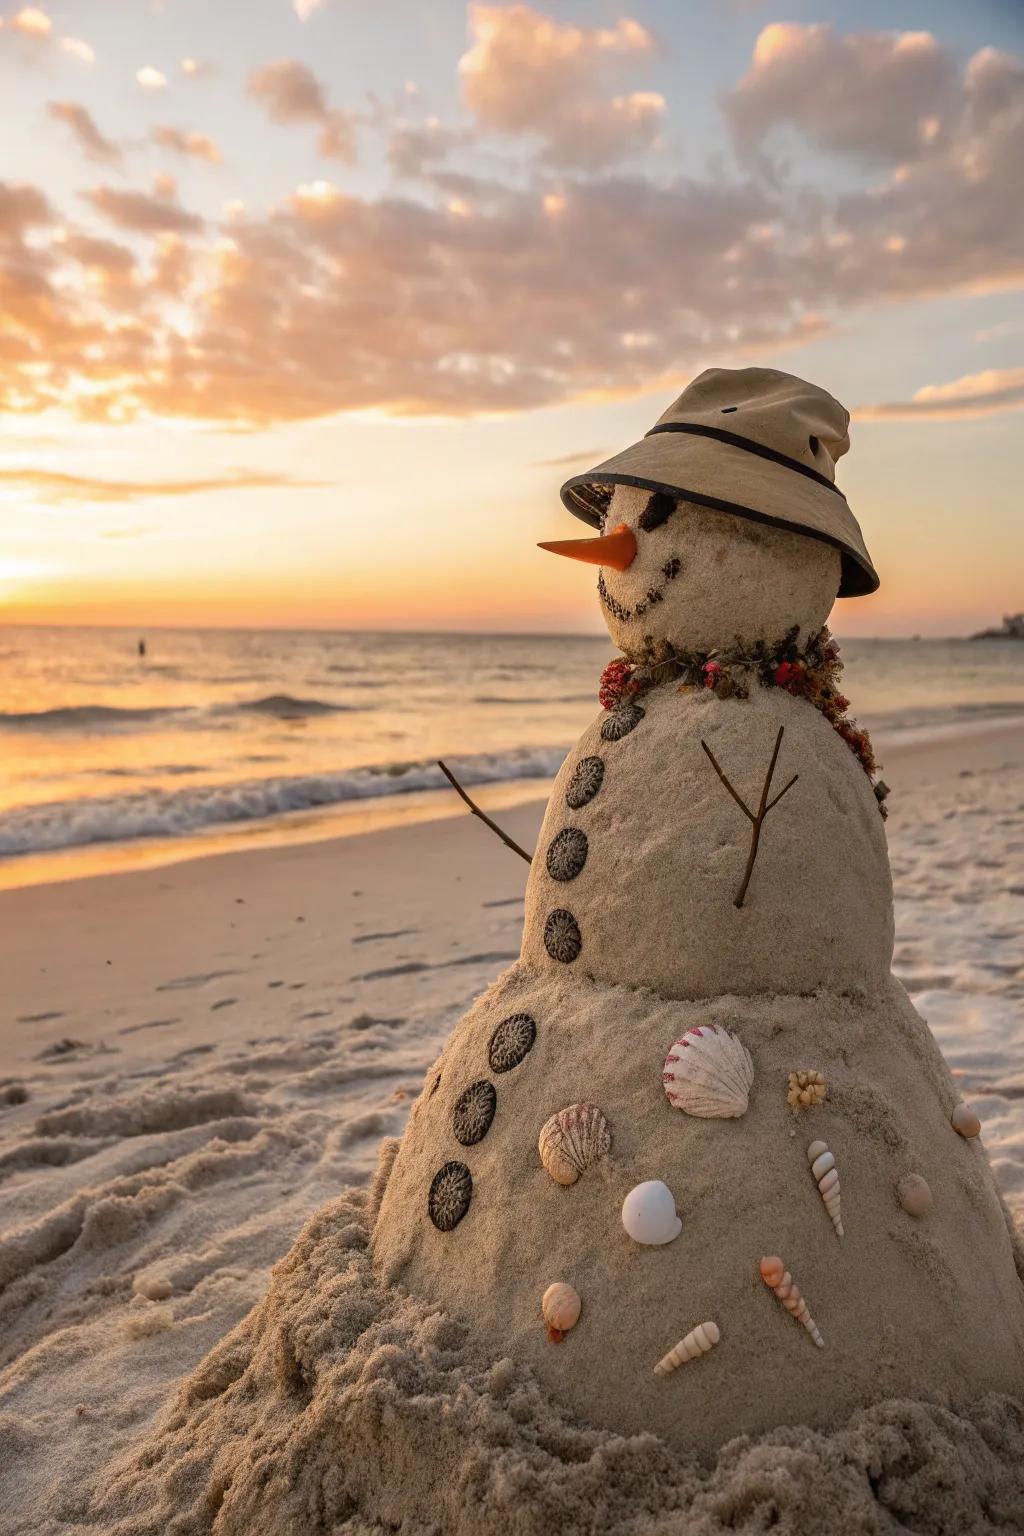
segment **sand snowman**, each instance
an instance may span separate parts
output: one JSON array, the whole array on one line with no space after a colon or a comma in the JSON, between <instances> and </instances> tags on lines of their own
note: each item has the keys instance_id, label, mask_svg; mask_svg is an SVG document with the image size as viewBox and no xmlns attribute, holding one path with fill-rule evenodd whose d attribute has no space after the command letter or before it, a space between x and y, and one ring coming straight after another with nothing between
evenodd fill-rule
<instances>
[{"instance_id":1,"label":"sand snowman","mask_svg":"<svg viewBox=\"0 0 1024 1536\"><path fill-rule=\"evenodd\" d=\"M835 599L869 593L878 583L854 517L834 482L834 461L848 449L848 413L826 392L771 369L703 373L641 442L564 486L562 498L599 535L544 547L599 565L600 608L622 656L602 679L602 713L568 756L555 783L529 876L521 957L464 1015L427 1079L390 1174L373 1235L373 1258L387 1279L448 1309L494 1355L528 1362L539 1379L583 1421L628 1433L650 1430L678 1448L708 1451L735 1435L793 1422L834 1429L859 1407L894 1396L963 1404L986 1390L1020 1391L1024 1381L1024 1294L1006 1221L977 1131L927 1027L890 971L894 917L881 802L867 740L849 719L825 622Z\"/></svg>"}]
</instances>

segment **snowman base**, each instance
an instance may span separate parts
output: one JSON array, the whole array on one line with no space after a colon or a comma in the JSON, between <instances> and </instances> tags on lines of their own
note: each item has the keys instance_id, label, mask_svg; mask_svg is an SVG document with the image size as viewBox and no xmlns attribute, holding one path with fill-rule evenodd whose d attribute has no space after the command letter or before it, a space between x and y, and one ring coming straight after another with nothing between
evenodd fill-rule
<instances>
[{"instance_id":1,"label":"snowman base","mask_svg":"<svg viewBox=\"0 0 1024 1536\"><path fill-rule=\"evenodd\" d=\"M187 1379L176 1403L89 1512L95 1520L129 1519L136 1536L208 1528L215 1510L218 1536L293 1536L293 1532L394 1531L462 1536L507 1529L521 1536L636 1536L637 1531L833 1536L837 1530L913 1529L954 1536L1013 1528L1014 1513L1024 1507L1024 1401L990 1393L959 1410L907 1398L880 1402L827 1433L781 1423L760 1438L743 1437L702 1458L684 1447L685 1423L672 1448L654 1434L623 1436L573 1415L524 1360L481 1350L468 1327L438 1306L384 1281L368 1252L374 1197L353 1189L315 1214L274 1273L269 1294ZM670 1394L688 1372L710 1367L722 1348L682 1366L659 1385ZM572 1333L550 1353L572 1362ZM386 1143L377 1193L395 1155ZM766 1294L799 1345L799 1331Z\"/></svg>"}]
</instances>

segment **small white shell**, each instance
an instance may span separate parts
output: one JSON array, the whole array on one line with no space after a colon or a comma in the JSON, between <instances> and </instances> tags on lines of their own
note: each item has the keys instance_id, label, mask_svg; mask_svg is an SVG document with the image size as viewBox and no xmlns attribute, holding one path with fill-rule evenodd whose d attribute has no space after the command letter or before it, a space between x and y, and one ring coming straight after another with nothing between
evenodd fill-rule
<instances>
[{"instance_id":1,"label":"small white shell","mask_svg":"<svg viewBox=\"0 0 1024 1536\"><path fill-rule=\"evenodd\" d=\"M800 1290L778 1256L766 1256L761 1259L759 1266L761 1277L795 1319L809 1332L818 1348L824 1347L824 1341L810 1313Z\"/></svg>"},{"instance_id":2,"label":"small white shell","mask_svg":"<svg viewBox=\"0 0 1024 1536\"><path fill-rule=\"evenodd\" d=\"M981 1127L980 1119L969 1106L964 1103L959 1103L952 1112L951 1123L954 1129L963 1137L968 1139L975 1137L980 1133Z\"/></svg>"},{"instance_id":3,"label":"small white shell","mask_svg":"<svg viewBox=\"0 0 1024 1536\"><path fill-rule=\"evenodd\" d=\"M543 1317L549 1328L558 1334L563 1334L576 1325L581 1312L581 1299L575 1289L566 1283L556 1282L549 1286L543 1296L541 1305Z\"/></svg>"},{"instance_id":4,"label":"small white shell","mask_svg":"<svg viewBox=\"0 0 1024 1536\"><path fill-rule=\"evenodd\" d=\"M659 1180L641 1182L631 1190L622 1204L622 1220L627 1234L636 1242L647 1245L661 1245L672 1241L680 1234L682 1224L677 1214L674 1197L666 1185Z\"/></svg>"},{"instance_id":5,"label":"small white shell","mask_svg":"<svg viewBox=\"0 0 1024 1536\"><path fill-rule=\"evenodd\" d=\"M661 1377L668 1376L684 1362L696 1358L712 1349L720 1341L720 1332L716 1323L711 1320L695 1327L667 1353L654 1367L654 1375Z\"/></svg>"},{"instance_id":6,"label":"small white shell","mask_svg":"<svg viewBox=\"0 0 1024 1536\"><path fill-rule=\"evenodd\" d=\"M673 1106L699 1118L732 1118L741 1116L747 1111L754 1072L752 1059L740 1040L724 1028L714 1025L701 1025L687 1031L672 1044L665 1058L662 1080L665 1092Z\"/></svg>"},{"instance_id":7,"label":"small white shell","mask_svg":"<svg viewBox=\"0 0 1024 1536\"><path fill-rule=\"evenodd\" d=\"M924 1216L933 1204L933 1196L929 1186L923 1177L915 1173L911 1173L900 1179L897 1185L897 1195L901 1205L908 1214L917 1217Z\"/></svg>"},{"instance_id":8,"label":"small white shell","mask_svg":"<svg viewBox=\"0 0 1024 1536\"><path fill-rule=\"evenodd\" d=\"M838 1236L842 1239L844 1232L841 1217L839 1177L835 1167L835 1158L823 1141L814 1141L808 1146L807 1155L812 1175L817 1183L821 1196Z\"/></svg>"},{"instance_id":9,"label":"small white shell","mask_svg":"<svg viewBox=\"0 0 1024 1536\"><path fill-rule=\"evenodd\" d=\"M607 1120L601 1110L592 1104L578 1103L560 1110L543 1125L538 1138L538 1149L543 1166L555 1181L566 1186L574 1184L582 1173L611 1149L611 1135Z\"/></svg>"}]
</instances>

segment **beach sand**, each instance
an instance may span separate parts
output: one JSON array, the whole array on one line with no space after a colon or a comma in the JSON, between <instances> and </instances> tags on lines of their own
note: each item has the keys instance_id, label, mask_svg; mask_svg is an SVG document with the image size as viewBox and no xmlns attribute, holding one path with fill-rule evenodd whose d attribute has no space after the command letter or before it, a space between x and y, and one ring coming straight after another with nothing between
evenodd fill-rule
<instances>
[{"instance_id":1,"label":"beach sand","mask_svg":"<svg viewBox=\"0 0 1024 1536\"><path fill-rule=\"evenodd\" d=\"M775 1499L778 1531L897 1530L896 1517L919 1531L1020 1529L1024 1485L1007 1482L1007 1448L1024 1448L1024 1417L1003 1400L980 1403L970 1424L936 1408L870 1413L838 1437L791 1429L767 1442L736 1442L713 1469L669 1467L652 1440L623 1441L564 1423L513 1363L474 1362L457 1330L429 1310L376 1290L363 1258L365 1206L346 1190L369 1183L382 1139L399 1136L424 1074L471 999L518 956L526 866L469 816L309 844L225 855L150 870L0 892L0 953L5 981L0 1100L0 1531L375 1531L400 1518L402 1469L382 1455L386 1425L412 1394L453 1409L423 1414L423 1436L446 1433L472 1461L473 1429L508 1453L501 1488L481 1451L452 1484L514 1530L589 1529L580 1510L602 1510L601 1529L760 1530ZM878 743L892 794L888 829L896 893L896 972L929 1022L984 1126L984 1138L1007 1203L1024 1220L1024 727L1011 723L924 742ZM259 1359L269 1316L301 1316L294 1257L281 1267L269 1302L246 1323L308 1218L332 1201L302 1236L302 1253L351 1271L350 1293L318 1351L348 1414L331 1416L294 1365ZM227 1442L258 1427L224 1391L248 1361L292 1392L292 1423L263 1422L261 1433L279 1441L272 1488ZM453 1489L409 1487L419 1529L493 1529L456 1516ZM501 812L502 825L525 847L533 847L543 803ZM970 1524L982 1500L989 1524Z\"/></svg>"}]
</instances>

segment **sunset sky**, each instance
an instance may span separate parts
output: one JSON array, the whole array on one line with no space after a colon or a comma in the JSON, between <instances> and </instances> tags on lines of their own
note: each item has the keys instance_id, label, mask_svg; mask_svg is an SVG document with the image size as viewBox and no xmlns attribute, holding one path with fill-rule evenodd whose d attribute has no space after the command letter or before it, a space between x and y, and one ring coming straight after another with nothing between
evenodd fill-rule
<instances>
[{"instance_id":1,"label":"sunset sky","mask_svg":"<svg viewBox=\"0 0 1024 1536\"><path fill-rule=\"evenodd\" d=\"M685 382L706 366L777 365L826 386L853 411L852 448L838 474L883 580L878 596L839 605L836 627L844 634L957 634L1024 606L1024 7L1019 0L789 0L654 0L502 5L420 0L61 0L20 9L0 0L0 617L12 622L597 630L593 572L536 551L536 541L582 532L557 501L561 480L641 436Z\"/></svg>"}]
</instances>

